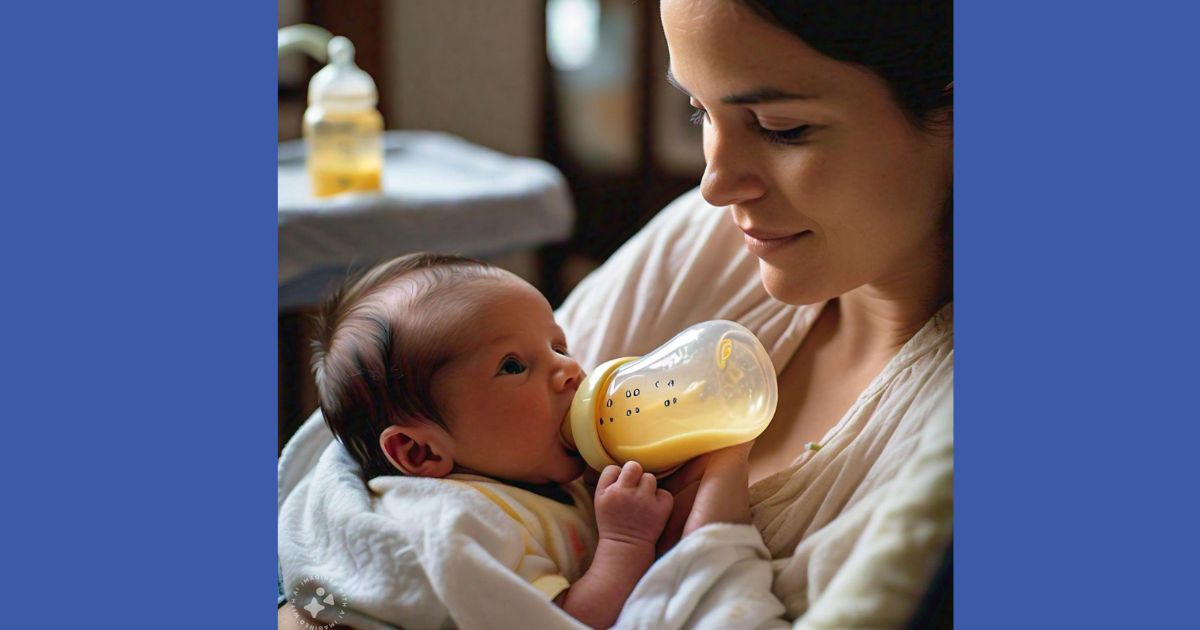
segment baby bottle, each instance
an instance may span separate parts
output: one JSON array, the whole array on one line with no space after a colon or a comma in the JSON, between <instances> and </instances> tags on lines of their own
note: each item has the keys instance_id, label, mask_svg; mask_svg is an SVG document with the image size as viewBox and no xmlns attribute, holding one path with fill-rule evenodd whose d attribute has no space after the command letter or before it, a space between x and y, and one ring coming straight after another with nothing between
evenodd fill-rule
<instances>
[{"instance_id":1,"label":"baby bottle","mask_svg":"<svg viewBox=\"0 0 1200 630\"><path fill-rule=\"evenodd\" d=\"M697 455L752 440L766 428L774 414L778 398L776 376L770 357L758 339L747 329L732 321L713 320L691 326L643 357L624 357L601 364L580 384L561 430L564 441L575 447L591 467L598 470L607 465L637 460L647 472L666 473Z\"/></svg>"},{"instance_id":2,"label":"baby bottle","mask_svg":"<svg viewBox=\"0 0 1200 630\"><path fill-rule=\"evenodd\" d=\"M307 166L314 196L321 197L352 191L378 191L381 186L381 174L384 156L382 136L383 124L382 116L376 108L378 99L375 83L368 74L354 64L354 46L347 38L339 36L330 39L328 45L329 63L314 75L309 85L308 106L304 115L303 133L307 150Z\"/></svg>"}]
</instances>

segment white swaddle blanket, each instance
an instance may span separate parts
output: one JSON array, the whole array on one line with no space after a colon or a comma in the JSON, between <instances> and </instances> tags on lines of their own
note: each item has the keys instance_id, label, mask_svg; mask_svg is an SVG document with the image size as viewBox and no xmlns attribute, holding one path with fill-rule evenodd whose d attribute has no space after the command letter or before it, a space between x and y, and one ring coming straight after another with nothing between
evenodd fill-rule
<instances>
[{"instance_id":1,"label":"white swaddle blanket","mask_svg":"<svg viewBox=\"0 0 1200 630\"><path fill-rule=\"evenodd\" d=\"M357 628L519 627L522 620L531 627L572 627L571 619L511 568L525 560L527 534L495 504L468 485L424 478L386 478L390 483L385 495L372 494L362 480L357 465L340 443L329 443L310 474L300 481L282 504L279 515L279 551L286 592L305 581L317 581L336 598L339 623Z\"/></svg>"},{"instance_id":2,"label":"white swaddle blanket","mask_svg":"<svg viewBox=\"0 0 1200 630\"><path fill-rule=\"evenodd\" d=\"M885 628L901 626L911 617L951 538L953 505L953 308L948 304L905 345L822 441L822 450L802 453L792 466L751 486L754 526L714 525L695 531L651 567L625 603L618 628L746 628L786 626L785 617L800 628ZM718 318L739 321L756 333L770 352L778 370L788 362L824 305L794 307L772 300L760 285L756 261L743 249L741 236L723 211L706 205L696 190L674 202L576 289L557 314L575 356L588 371L607 358L645 353L693 323ZM354 572L370 597L361 594L358 603L404 601L417 608L373 608L358 627L420 627L406 622L422 605L445 610L461 628L579 627L517 577L486 571L477 576L469 553L423 570L428 582L411 587L392 579L378 592L369 574ZM328 508L313 503L304 517L280 523L280 559L287 576L342 567L352 573L364 559L338 558L345 545L315 531L300 539L323 550L284 545L293 528L334 526ZM317 412L286 446L279 462L280 506L312 470L315 483L327 483L313 467L332 438ZM409 599L411 592L442 599L425 604ZM377 540L379 535L365 527L355 535ZM477 528L487 530L486 513L479 512ZM386 562L361 565L386 570Z\"/></svg>"},{"instance_id":3,"label":"white swaddle blanket","mask_svg":"<svg viewBox=\"0 0 1200 630\"><path fill-rule=\"evenodd\" d=\"M526 556L528 537L500 508L467 485L422 478L391 478L383 501L368 491L353 460L340 444L328 442L309 474L284 493L279 515L279 551L286 592L301 583L318 584L334 597L322 622L335 621L362 630L401 627L411 630L430 628L583 628L514 570ZM749 526L714 525L697 532L676 549L685 560L673 563L669 575L642 582L617 626L626 628L755 627L782 614L782 607L769 594L771 576L766 553L756 530ZM728 582L721 598L705 600L705 596L718 582ZM692 547L712 548L711 552L696 554ZM294 461L294 450L281 463ZM313 431L311 420L305 432Z\"/></svg>"}]
</instances>

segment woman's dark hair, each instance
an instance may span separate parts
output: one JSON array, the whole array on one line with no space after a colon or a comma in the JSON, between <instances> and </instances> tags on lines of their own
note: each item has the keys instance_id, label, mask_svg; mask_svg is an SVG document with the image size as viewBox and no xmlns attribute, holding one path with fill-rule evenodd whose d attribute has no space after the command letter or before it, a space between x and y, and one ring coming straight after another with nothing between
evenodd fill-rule
<instances>
[{"instance_id":1,"label":"woman's dark hair","mask_svg":"<svg viewBox=\"0 0 1200 630\"><path fill-rule=\"evenodd\" d=\"M952 124L953 84L953 27L952 4L951 0L739 0L769 22L795 35L817 51L836 60L860 65L882 77L895 99L917 128L928 131ZM951 267L953 258L953 194L948 194L943 204L940 227L946 264Z\"/></svg>"},{"instance_id":2,"label":"woman's dark hair","mask_svg":"<svg viewBox=\"0 0 1200 630\"><path fill-rule=\"evenodd\" d=\"M927 129L933 125L934 112L952 106L953 57L952 6L951 0L912 1L886 0L740 0L768 21L792 33L821 53L834 59L864 66L883 78L900 105L919 127Z\"/></svg>"}]
</instances>

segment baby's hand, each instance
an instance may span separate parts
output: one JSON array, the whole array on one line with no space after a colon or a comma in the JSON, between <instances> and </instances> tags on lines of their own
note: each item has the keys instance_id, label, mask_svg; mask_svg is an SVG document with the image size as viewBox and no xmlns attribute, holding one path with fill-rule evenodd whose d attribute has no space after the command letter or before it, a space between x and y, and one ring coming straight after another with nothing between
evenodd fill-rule
<instances>
[{"instance_id":1,"label":"baby's hand","mask_svg":"<svg viewBox=\"0 0 1200 630\"><path fill-rule=\"evenodd\" d=\"M658 488L656 478L651 473L644 473L640 464L631 460L620 468L614 465L607 466L602 472L598 481L595 494L595 504L599 538L623 542L654 545L665 525L672 508L673 498L669 492Z\"/></svg>"}]
</instances>

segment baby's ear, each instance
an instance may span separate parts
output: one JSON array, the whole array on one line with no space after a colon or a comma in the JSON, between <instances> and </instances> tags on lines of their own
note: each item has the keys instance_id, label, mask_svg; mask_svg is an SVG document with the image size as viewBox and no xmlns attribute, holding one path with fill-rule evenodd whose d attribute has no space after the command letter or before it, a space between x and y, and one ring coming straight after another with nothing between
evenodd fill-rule
<instances>
[{"instance_id":1,"label":"baby's ear","mask_svg":"<svg viewBox=\"0 0 1200 630\"><path fill-rule=\"evenodd\" d=\"M405 474L411 476L442 478L453 470L453 441L445 430L433 423L421 423L409 426L391 425L380 434L380 446L391 463Z\"/></svg>"}]
</instances>

